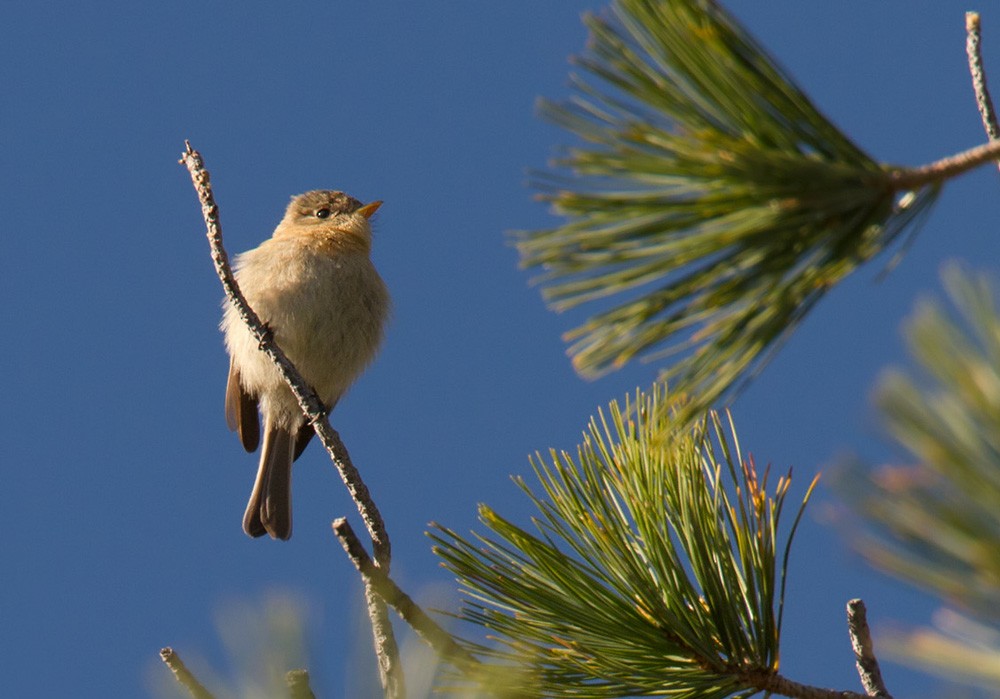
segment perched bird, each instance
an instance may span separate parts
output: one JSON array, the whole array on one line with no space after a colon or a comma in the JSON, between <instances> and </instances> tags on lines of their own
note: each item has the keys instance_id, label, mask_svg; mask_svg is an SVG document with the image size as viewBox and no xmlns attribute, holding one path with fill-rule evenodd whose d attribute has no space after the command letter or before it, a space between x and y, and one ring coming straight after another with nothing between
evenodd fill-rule
<instances>
[{"instance_id":1,"label":"perched bird","mask_svg":"<svg viewBox=\"0 0 1000 699\"><path fill-rule=\"evenodd\" d=\"M248 302L271 331L276 342L330 410L373 359L381 342L390 306L389 292L371 261L371 217L383 202L365 204L341 192L318 190L294 197L270 240L236 257L235 276ZM258 472L243 521L244 532L255 538L267 533L273 538L288 539L291 535L291 468L314 433L276 367L262 350L231 303L226 303L221 327L231 360L225 400L227 424L237 432L246 451L255 452L260 440L258 409L263 419L263 445Z\"/></svg>"}]
</instances>

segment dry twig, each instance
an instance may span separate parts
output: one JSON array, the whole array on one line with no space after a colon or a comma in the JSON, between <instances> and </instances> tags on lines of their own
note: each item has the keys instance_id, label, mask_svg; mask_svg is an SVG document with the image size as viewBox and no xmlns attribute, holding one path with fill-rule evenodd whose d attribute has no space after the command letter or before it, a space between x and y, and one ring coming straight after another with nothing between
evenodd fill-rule
<instances>
[{"instance_id":1,"label":"dry twig","mask_svg":"<svg viewBox=\"0 0 1000 699\"><path fill-rule=\"evenodd\" d=\"M339 435L330 425L323 403L274 341L267 327L249 305L240 290L223 245L219 211L211 188L210 177L200 154L187 141L180 162L187 167L201 205L214 264L227 296L236 307L241 317L264 351L276 365L295 396L301 408L326 449L353 499L372 539L376 565L387 573L390 565L391 551L388 535L381 515ZM400 699L405 695L399 654L385 605L372 595L366 594L383 688L389 698Z\"/></svg>"},{"instance_id":2,"label":"dry twig","mask_svg":"<svg viewBox=\"0 0 1000 699\"><path fill-rule=\"evenodd\" d=\"M165 647L160 652L160 657L167 666L173 673L176 679L189 693L193 699L214 699L213 695L201 684L187 668L178 655L169 647Z\"/></svg>"},{"instance_id":3,"label":"dry twig","mask_svg":"<svg viewBox=\"0 0 1000 699\"><path fill-rule=\"evenodd\" d=\"M274 341L267 327L248 304L238 286L223 245L219 212L212 192L209 173L205 168L202 156L185 141L186 149L180 161L187 167L201 204L214 264L227 296L237 308L241 318L258 341L261 348L276 365L295 396L305 415L316 431L356 504L359 512L372 538L376 561L387 569L390 559L390 545L383 519L358 471L354 466L338 433L330 426L323 403Z\"/></svg>"},{"instance_id":4,"label":"dry twig","mask_svg":"<svg viewBox=\"0 0 1000 699\"><path fill-rule=\"evenodd\" d=\"M981 28L980 17L978 12L966 12L966 20L967 42L966 47L970 72L978 106L986 132L991 141L1000 139L1000 127L991 97L988 89L985 71L982 61L981 46Z\"/></svg>"},{"instance_id":5,"label":"dry twig","mask_svg":"<svg viewBox=\"0 0 1000 699\"><path fill-rule=\"evenodd\" d=\"M874 650L866 615L866 608L862 599L853 599L847 603L848 628L861 682L868 696L891 699L880 672L879 664L874 654Z\"/></svg>"},{"instance_id":6,"label":"dry twig","mask_svg":"<svg viewBox=\"0 0 1000 699\"><path fill-rule=\"evenodd\" d=\"M386 601L415 632L443 658L460 665L469 666L479 665L479 661L458 644L449 633L442 628L429 616L380 568L370 558L345 518L339 518L332 523L333 530L348 556L352 561L367 585L376 591L380 597Z\"/></svg>"}]
</instances>

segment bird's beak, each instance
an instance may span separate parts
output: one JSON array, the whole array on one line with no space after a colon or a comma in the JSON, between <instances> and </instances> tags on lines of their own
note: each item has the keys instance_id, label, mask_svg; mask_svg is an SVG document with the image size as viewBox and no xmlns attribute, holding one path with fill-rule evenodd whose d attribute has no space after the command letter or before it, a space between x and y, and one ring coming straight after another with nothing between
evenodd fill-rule
<instances>
[{"instance_id":1,"label":"bird's beak","mask_svg":"<svg viewBox=\"0 0 1000 699\"><path fill-rule=\"evenodd\" d=\"M380 199L370 203L359 208L356 212L362 215L364 218L369 219L378 209L383 203Z\"/></svg>"}]
</instances>

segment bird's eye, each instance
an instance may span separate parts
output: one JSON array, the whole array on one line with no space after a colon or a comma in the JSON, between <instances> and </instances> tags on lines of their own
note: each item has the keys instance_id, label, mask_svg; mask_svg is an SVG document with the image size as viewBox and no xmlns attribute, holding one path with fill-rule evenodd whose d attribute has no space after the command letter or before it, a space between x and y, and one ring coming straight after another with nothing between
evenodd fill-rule
<instances>
[{"instance_id":1,"label":"bird's eye","mask_svg":"<svg viewBox=\"0 0 1000 699\"><path fill-rule=\"evenodd\" d=\"M328 208L323 208L316 211L315 215L317 218L324 219L328 218L331 214L331 210Z\"/></svg>"}]
</instances>

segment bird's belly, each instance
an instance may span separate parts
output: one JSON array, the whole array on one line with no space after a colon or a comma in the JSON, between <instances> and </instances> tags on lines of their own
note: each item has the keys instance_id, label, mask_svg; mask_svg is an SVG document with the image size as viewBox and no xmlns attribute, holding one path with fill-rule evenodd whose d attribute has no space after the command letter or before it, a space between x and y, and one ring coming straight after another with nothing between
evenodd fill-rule
<instances>
[{"instance_id":1,"label":"bird's belly","mask_svg":"<svg viewBox=\"0 0 1000 699\"><path fill-rule=\"evenodd\" d=\"M367 258L350 260L310 259L299 255L277 274L270 269L268 284L258 290L252 268L241 269L240 278L249 274L247 287L244 291L248 301L272 332L277 343L327 406L332 406L373 358L382 335L388 296L383 283ZM239 354L244 385L262 399L262 409L267 412L286 414L292 425L301 419L298 406L277 369L262 351L248 331L243 330L240 342L245 345Z\"/></svg>"}]
</instances>

